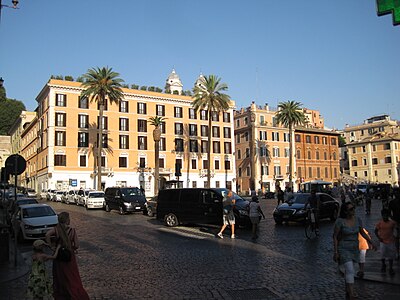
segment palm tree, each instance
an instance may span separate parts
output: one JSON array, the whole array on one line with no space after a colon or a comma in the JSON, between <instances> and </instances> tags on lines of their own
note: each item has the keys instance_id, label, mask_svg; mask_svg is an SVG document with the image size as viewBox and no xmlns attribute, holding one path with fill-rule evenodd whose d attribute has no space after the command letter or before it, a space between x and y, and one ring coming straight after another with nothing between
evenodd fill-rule
<instances>
[{"instance_id":1,"label":"palm tree","mask_svg":"<svg viewBox=\"0 0 400 300\"><path fill-rule=\"evenodd\" d=\"M112 103L118 103L122 100L123 96L121 85L124 81L119 77L119 73L112 71L112 68L106 67L101 68L97 67L88 70L86 74L83 75L83 81L82 86L84 89L81 93L81 97L87 97L89 101L98 103L99 109L98 131L97 146L97 189L101 190L101 158L103 142L103 120L104 108L108 100Z\"/></svg>"},{"instance_id":2,"label":"palm tree","mask_svg":"<svg viewBox=\"0 0 400 300\"><path fill-rule=\"evenodd\" d=\"M155 127L153 131L153 137L155 149L155 170L154 175L155 179L154 190L154 195L157 195L159 190L159 153L160 149L159 145L161 138L161 127L165 119L164 117L156 116L154 117L150 117L149 119L150 125L154 126Z\"/></svg>"},{"instance_id":3,"label":"palm tree","mask_svg":"<svg viewBox=\"0 0 400 300\"><path fill-rule=\"evenodd\" d=\"M286 102L280 102L278 105L278 111L276 114L276 120L278 124L281 124L289 129L289 187L293 189L293 184L292 180L293 176L293 147L292 138L294 127L301 125L306 125L307 121L306 117L302 109L302 104L298 102L292 101L288 101Z\"/></svg>"},{"instance_id":4,"label":"palm tree","mask_svg":"<svg viewBox=\"0 0 400 300\"><path fill-rule=\"evenodd\" d=\"M211 187L211 155L212 133L212 114L215 112L219 113L225 111L229 109L230 100L230 96L224 93L222 93L228 89L228 86L224 83L220 83L221 79L214 75L207 76L201 76L198 80L197 84L194 89L194 92L192 105L196 112L200 110L207 110L208 120L208 145L207 157L208 161L207 178L207 183L208 187Z\"/></svg>"}]
</instances>

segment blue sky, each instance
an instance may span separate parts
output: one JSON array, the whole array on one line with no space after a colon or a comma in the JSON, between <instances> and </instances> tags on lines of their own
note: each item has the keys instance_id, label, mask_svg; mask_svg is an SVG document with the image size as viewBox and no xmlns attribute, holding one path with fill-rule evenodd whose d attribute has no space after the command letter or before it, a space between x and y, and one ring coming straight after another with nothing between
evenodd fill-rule
<instances>
[{"instance_id":1,"label":"blue sky","mask_svg":"<svg viewBox=\"0 0 400 300\"><path fill-rule=\"evenodd\" d=\"M390 114L393 119L400 120L400 26L393 26L391 15L377 17L375 0L251 0L247 1L229 0L107 0L20 0L19 10L3 8L0 29L0 74L3 78L8 97L22 100L29 111L36 108L36 97L51 75L70 75L76 78L92 67L111 66L129 84L164 87L166 78L174 67L179 75L186 89L191 89L200 72L219 76L229 87L228 93L236 102L237 108L246 107L253 101L260 105L266 103L275 108L280 101L294 100L302 103L304 107L319 110L324 118L326 126L341 129L347 124L355 125L376 114ZM3 0L3 4L11 4L11 0Z\"/></svg>"}]
</instances>

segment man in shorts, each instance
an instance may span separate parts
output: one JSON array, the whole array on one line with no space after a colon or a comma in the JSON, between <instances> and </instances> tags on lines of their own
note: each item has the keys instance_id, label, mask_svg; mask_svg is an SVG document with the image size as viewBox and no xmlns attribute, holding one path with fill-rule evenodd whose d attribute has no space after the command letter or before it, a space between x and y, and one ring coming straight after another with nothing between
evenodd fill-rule
<instances>
[{"instance_id":1,"label":"man in shorts","mask_svg":"<svg viewBox=\"0 0 400 300\"><path fill-rule=\"evenodd\" d=\"M224 194L223 205L223 223L222 227L220 231L217 235L222 239L223 237L223 232L228 225L232 226L231 227L231 238L234 239L236 238L235 233L235 218L233 210L233 206L235 205L235 199L233 198L233 194L231 190L229 190L225 196Z\"/></svg>"}]
</instances>

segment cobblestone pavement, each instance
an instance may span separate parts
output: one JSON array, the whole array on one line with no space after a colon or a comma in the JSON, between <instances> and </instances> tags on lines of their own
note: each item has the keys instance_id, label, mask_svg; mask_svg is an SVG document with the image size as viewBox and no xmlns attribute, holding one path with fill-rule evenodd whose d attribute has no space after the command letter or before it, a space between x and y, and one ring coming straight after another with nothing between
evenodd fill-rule
<instances>
[{"instance_id":1,"label":"cobblestone pavement","mask_svg":"<svg viewBox=\"0 0 400 300\"><path fill-rule=\"evenodd\" d=\"M101 210L86 210L82 207L57 203L49 203L58 211L69 211L71 215L71 222L77 229L81 246L78 256L78 262L83 283L92 299L344 299L344 281L332 259L332 233L333 223L329 221L321 221L321 237L312 241L305 238L303 226L295 224L276 226L271 215L276 201L262 199L261 204L267 218L260 223L260 236L258 242L252 242L250 230L244 229L237 229L237 239L232 240L227 231L224 240L214 237L219 228L215 226L192 226L168 228L156 220L140 214L120 215L114 211L107 213ZM356 289L361 299L399 299L400 286L361 280L356 280ZM24 299L28 274L18 279L0 285L0 299ZM366 227L371 232L379 216L380 202L376 199L373 203L373 214L365 217L362 206L357 209L358 215L364 219ZM20 246L23 254L29 264L31 243L26 243ZM396 276L400 276L398 269Z\"/></svg>"}]
</instances>

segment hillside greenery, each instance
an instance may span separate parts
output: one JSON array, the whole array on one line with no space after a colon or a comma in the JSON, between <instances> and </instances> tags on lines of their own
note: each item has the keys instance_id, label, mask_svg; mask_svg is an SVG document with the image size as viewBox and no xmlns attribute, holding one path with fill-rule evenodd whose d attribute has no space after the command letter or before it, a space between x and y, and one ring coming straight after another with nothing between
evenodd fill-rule
<instances>
[{"instance_id":1,"label":"hillside greenery","mask_svg":"<svg viewBox=\"0 0 400 300\"><path fill-rule=\"evenodd\" d=\"M0 135L8 135L8 132L13 124L19 117L22 111L26 110L25 105L20 101L15 99L11 99L7 98L6 93L4 86L0 86Z\"/></svg>"}]
</instances>

